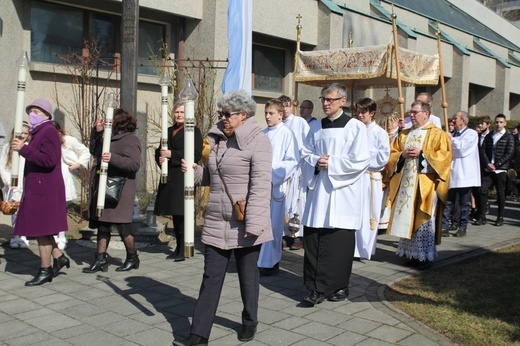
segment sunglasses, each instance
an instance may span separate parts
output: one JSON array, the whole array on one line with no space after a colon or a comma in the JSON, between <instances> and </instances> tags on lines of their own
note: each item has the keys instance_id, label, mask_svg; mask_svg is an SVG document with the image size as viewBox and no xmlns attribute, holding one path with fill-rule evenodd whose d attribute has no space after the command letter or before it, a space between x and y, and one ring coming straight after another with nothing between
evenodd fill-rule
<instances>
[{"instance_id":1,"label":"sunglasses","mask_svg":"<svg viewBox=\"0 0 520 346\"><path fill-rule=\"evenodd\" d=\"M229 119L232 115L238 114L243 112L239 111L233 112L228 112L216 111L218 118L225 117Z\"/></svg>"}]
</instances>

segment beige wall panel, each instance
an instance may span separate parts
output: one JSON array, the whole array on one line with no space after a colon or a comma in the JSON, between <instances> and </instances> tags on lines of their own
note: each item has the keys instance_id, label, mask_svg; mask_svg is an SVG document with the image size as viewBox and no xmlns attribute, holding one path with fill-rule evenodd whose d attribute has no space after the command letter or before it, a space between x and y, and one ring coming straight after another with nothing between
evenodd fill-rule
<instances>
[{"instance_id":1,"label":"beige wall panel","mask_svg":"<svg viewBox=\"0 0 520 346\"><path fill-rule=\"evenodd\" d=\"M317 45L318 37L318 5L317 1L311 0L285 0L282 2L279 0L255 0L253 3L253 31L264 34L292 41L296 41L296 37L297 15L301 15L302 34L301 41L306 44Z\"/></svg>"},{"instance_id":2,"label":"beige wall panel","mask_svg":"<svg viewBox=\"0 0 520 346\"><path fill-rule=\"evenodd\" d=\"M496 60L494 59L477 54L472 54L470 62L470 78L469 82L475 84L491 88L495 87L496 80L495 72Z\"/></svg>"}]
</instances>

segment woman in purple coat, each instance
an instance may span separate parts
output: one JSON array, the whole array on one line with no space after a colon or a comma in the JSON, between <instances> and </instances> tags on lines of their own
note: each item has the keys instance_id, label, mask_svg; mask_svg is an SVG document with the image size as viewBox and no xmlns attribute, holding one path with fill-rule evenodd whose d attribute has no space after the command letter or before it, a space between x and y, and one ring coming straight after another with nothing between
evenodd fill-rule
<instances>
[{"instance_id":1,"label":"woman in purple coat","mask_svg":"<svg viewBox=\"0 0 520 346\"><path fill-rule=\"evenodd\" d=\"M11 143L11 148L25 158L24 183L23 193L13 234L30 237L36 237L41 261L40 269L37 275L31 280L25 283L26 286L36 286L47 282L51 282L53 277L57 275L63 266L70 267L70 262L57 247L53 236L67 229L65 190L61 169L61 142L60 137L52 122L52 105L44 99L37 99L25 108L32 126L31 132L32 139L28 145L24 145L24 141L15 137ZM51 254L54 260L54 264L51 268Z\"/></svg>"}]
</instances>

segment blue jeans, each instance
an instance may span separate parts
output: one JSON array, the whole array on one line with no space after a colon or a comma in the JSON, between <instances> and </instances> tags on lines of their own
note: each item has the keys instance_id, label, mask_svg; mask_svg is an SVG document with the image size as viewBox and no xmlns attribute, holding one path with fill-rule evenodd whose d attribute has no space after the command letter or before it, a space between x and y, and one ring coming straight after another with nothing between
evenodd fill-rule
<instances>
[{"instance_id":1,"label":"blue jeans","mask_svg":"<svg viewBox=\"0 0 520 346\"><path fill-rule=\"evenodd\" d=\"M454 202L458 196L458 199L460 210L460 214L459 229L463 229L466 230L469 220L469 216L471 207L471 203L470 199L472 187L464 187L460 188L453 188L449 189L447 203L446 207L443 213L442 226L442 230L447 230L451 219L454 208Z\"/></svg>"}]
</instances>

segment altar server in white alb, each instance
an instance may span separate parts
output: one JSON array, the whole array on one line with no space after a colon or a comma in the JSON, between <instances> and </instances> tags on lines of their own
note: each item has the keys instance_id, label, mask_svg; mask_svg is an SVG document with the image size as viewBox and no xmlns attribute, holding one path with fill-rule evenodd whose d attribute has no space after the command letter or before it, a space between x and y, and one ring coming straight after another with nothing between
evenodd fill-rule
<instances>
[{"instance_id":1,"label":"altar server in white alb","mask_svg":"<svg viewBox=\"0 0 520 346\"><path fill-rule=\"evenodd\" d=\"M305 206L306 196L306 188L301 180L301 164L292 176L291 175L289 190L286 199L286 214L288 219L292 218L296 212L299 216L301 218ZM279 97L284 106L283 121L284 125L294 133L297 143L298 148L301 154L305 139L309 131L309 126L306 120L302 117L296 116L292 113L292 101L286 94ZM285 231L286 239L291 250L298 250L302 248L303 226L301 225L295 239L290 238L290 232L286 227Z\"/></svg>"},{"instance_id":2,"label":"altar server in white alb","mask_svg":"<svg viewBox=\"0 0 520 346\"><path fill-rule=\"evenodd\" d=\"M481 183L479 151L479 142L478 135L476 131L467 127L469 120L468 112L460 111L453 116L454 126L454 134L446 133L451 140L452 159L451 166L448 197L442 220L442 237L450 237L448 224L452 217L452 212L454 207L454 203L458 201L460 208L460 219L457 232L453 235L456 237L464 237L466 233L471 206L471 192L474 187L480 187Z\"/></svg>"},{"instance_id":3,"label":"altar server in white alb","mask_svg":"<svg viewBox=\"0 0 520 346\"><path fill-rule=\"evenodd\" d=\"M312 306L320 303L326 298L330 301L344 301L347 297L355 246L355 230L362 228L363 208L359 201L363 191L363 178L370 162L370 154L366 126L361 122L348 116L342 109L347 100L347 91L344 86L338 83L334 83L322 88L320 100L326 117L322 119L318 130L312 129L306 139L303 154L302 172L304 181L308 188L307 200L303 216L305 253L304 258L304 283L310 294L302 300L302 304Z\"/></svg>"},{"instance_id":4,"label":"altar server in white alb","mask_svg":"<svg viewBox=\"0 0 520 346\"><path fill-rule=\"evenodd\" d=\"M271 209L271 221L273 233L273 240L262 244L258 262L261 276L275 275L279 270L279 264L282 254L282 240L284 232L285 206L289 183L289 179L299 167L300 155L293 132L284 125L282 121L283 111L283 103L278 99L272 99L265 104L265 119L268 127L262 131L267 135L271 143L272 149L272 177L271 200L270 211Z\"/></svg>"},{"instance_id":5,"label":"altar server in white alb","mask_svg":"<svg viewBox=\"0 0 520 346\"><path fill-rule=\"evenodd\" d=\"M363 204L363 218L361 228L356 230L356 244L354 257L359 258L370 259L375 254L376 248L376 241L381 212L381 208L383 199L382 173L389 159L390 153L390 144L387 132L374 121L374 116L377 109L377 105L375 101L369 98L365 98L358 101L356 105L357 110L356 114L356 118L366 125L368 140L368 146L370 153L370 164L362 179L364 183L363 195L359 199Z\"/></svg>"}]
</instances>

